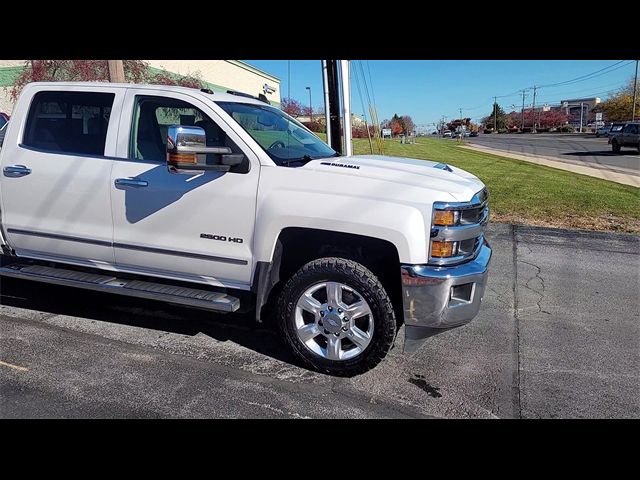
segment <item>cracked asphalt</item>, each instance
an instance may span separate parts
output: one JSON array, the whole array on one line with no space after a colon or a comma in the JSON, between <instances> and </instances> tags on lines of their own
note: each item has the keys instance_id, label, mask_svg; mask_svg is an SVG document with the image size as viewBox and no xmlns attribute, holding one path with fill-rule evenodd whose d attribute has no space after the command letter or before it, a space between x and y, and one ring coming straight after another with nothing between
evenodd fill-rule
<instances>
[{"instance_id":1,"label":"cracked asphalt","mask_svg":"<svg viewBox=\"0 0 640 480\"><path fill-rule=\"evenodd\" d=\"M640 240L639 236L491 224L487 236L494 250L488 287L480 314L471 324L433 337L415 354L407 357L395 349L386 361L368 373L351 379L338 379L311 372L295 364L269 325L256 325L249 315L219 315L153 302L10 279L0 279L0 418L82 417L333 418L640 418L640 329L639 306Z\"/></svg>"}]
</instances>

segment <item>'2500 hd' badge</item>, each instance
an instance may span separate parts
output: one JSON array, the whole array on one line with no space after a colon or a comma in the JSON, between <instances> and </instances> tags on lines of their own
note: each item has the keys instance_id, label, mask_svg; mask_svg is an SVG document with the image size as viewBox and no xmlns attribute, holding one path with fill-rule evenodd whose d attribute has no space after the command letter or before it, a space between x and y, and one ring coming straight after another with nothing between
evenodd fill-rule
<instances>
[{"instance_id":1,"label":"'2500 hd' badge","mask_svg":"<svg viewBox=\"0 0 640 480\"><path fill-rule=\"evenodd\" d=\"M201 233L200 238L210 239L215 240L222 241L226 242L243 243L243 239L238 237L228 237L224 235L217 235L213 234Z\"/></svg>"}]
</instances>

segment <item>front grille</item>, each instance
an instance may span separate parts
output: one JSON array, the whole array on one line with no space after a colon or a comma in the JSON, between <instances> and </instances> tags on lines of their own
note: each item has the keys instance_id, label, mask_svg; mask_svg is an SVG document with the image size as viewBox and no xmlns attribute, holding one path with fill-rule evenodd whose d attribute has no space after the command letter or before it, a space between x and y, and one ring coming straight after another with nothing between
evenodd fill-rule
<instances>
[{"instance_id":1,"label":"front grille","mask_svg":"<svg viewBox=\"0 0 640 480\"><path fill-rule=\"evenodd\" d=\"M430 241L441 241L454 242L454 255L450 257L429 257L429 263L436 265L453 265L463 263L476 257L484 241L484 233L489 216L488 193L486 188L473 196L472 201L450 203L434 202L434 210L452 210L460 212L456 225L445 227L433 225L433 221Z\"/></svg>"}]
</instances>

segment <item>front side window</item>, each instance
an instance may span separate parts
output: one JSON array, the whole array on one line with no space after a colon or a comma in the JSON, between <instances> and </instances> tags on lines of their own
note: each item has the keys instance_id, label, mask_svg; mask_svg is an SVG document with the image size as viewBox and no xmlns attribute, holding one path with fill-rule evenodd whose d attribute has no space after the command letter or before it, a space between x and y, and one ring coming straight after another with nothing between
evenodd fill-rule
<instances>
[{"instance_id":1,"label":"front side window","mask_svg":"<svg viewBox=\"0 0 640 480\"><path fill-rule=\"evenodd\" d=\"M298 122L272 106L232 102L216 102L228 114L257 142L277 165L303 164L314 159L336 156L339 155L318 137L305 128Z\"/></svg>"},{"instance_id":2,"label":"front side window","mask_svg":"<svg viewBox=\"0 0 640 480\"><path fill-rule=\"evenodd\" d=\"M201 110L186 102L174 98L151 96L137 96L134 110L130 146L129 158L140 160L166 161L166 147L168 128L173 125L197 126L204 129L206 136L206 143L207 147L224 146L230 147L233 153L240 153L238 147L231 141L223 130ZM209 154L206 159L207 164L219 162L219 155Z\"/></svg>"},{"instance_id":3,"label":"front side window","mask_svg":"<svg viewBox=\"0 0 640 480\"><path fill-rule=\"evenodd\" d=\"M37 93L32 100L27 120L23 141L24 145L54 152L78 154L104 155L108 125L115 94L111 93L85 92L59 92L47 91Z\"/></svg>"}]
</instances>

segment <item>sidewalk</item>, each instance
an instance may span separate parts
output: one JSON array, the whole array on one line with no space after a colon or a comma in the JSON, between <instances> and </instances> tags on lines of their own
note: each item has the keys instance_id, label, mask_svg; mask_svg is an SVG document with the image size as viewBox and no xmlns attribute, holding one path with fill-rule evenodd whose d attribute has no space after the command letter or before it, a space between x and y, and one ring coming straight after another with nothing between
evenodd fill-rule
<instances>
[{"instance_id":1,"label":"sidewalk","mask_svg":"<svg viewBox=\"0 0 640 480\"><path fill-rule=\"evenodd\" d=\"M484 146L466 144L462 146L469 149L525 161L533 163L576 173L607 180L614 182L633 186L640 187L640 172L637 174L628 174L616 172L602 168L597 168L560 161L555 158L525 153L519 154L505 151Z\"/></svg>"}]
</instances>

